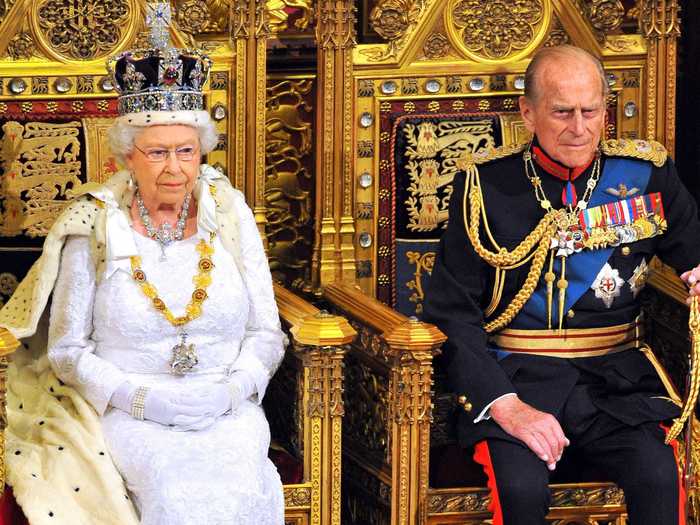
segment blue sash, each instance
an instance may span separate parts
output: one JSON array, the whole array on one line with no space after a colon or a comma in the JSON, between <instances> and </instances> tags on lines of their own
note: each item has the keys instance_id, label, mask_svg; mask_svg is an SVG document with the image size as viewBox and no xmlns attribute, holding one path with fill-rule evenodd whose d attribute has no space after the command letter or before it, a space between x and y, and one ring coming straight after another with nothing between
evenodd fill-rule
<instances>
[{"instance_id":1,"label":"blue sash","mask_svg":"<svg viewBox=\"0 0 700 525\"><path fill-rule=\"evenodd\" d=\"M619 198L606 192L606 188L616 188L623 182L628 188L637 187L642 195L645 191L651 174L651 163L624 158L608 158L600 179L591 196L588 208L619 200ZM568 312L571 308L590 287L592 283L613 252L614 247L595 250L583 250L568 256L566 263L566 278L568 282L564 311ZM546 285L542 277L536 290L509 326L518 329L542 329L547 327L547 301ZM555 286L552 313L552 324L558 324L558 315L557 290ZM556 276L560 275L560 260L556 258L553 270Z\"/></svg>"}]
</instances>

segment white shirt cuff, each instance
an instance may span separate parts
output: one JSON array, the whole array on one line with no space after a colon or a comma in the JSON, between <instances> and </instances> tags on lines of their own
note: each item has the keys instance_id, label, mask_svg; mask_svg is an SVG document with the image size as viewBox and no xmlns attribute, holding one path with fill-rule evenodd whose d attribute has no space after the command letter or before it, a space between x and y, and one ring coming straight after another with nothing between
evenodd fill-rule
<instances>
[{"instance_id":1,"label":"white shirt cuff","mask_svg":"<svg viewBox=\"0 0 700 525\"><path fill-rule=\"evenodd\" d=\"M490 415L489 411L491 406L496 402L506 397L511 396L518 395L514 392L510 392L512 393L507 393L502 395L495 399L487 405L485 407L480 413L474 420L473 423L478 423L482 421L490 419Z\"/></svg>"}]
</instances>

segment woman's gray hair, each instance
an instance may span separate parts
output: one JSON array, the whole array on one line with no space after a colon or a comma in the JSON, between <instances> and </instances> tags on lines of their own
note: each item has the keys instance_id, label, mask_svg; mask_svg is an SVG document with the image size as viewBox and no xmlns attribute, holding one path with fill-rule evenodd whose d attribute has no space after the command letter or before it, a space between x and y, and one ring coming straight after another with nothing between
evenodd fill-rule
<instances>
[{"instance_id":1,"label":"woman's gray hair","mask_svg":"<svg viewBox=\"0 0 700 525\"><path fill-rule=\"evenodd\" d=\"M124 165L126 157L133 152L135 140L140 133L144 131L146 127L133 125L126 122L118 118L108 131L108 139L110 148L113 154L120 163ZM198 131L201 154L203 155L208 153L215 149L218 141L218 135L216 131L215 125L212 120L207 120L193 127Z\"/></svg>"}]
</instances>

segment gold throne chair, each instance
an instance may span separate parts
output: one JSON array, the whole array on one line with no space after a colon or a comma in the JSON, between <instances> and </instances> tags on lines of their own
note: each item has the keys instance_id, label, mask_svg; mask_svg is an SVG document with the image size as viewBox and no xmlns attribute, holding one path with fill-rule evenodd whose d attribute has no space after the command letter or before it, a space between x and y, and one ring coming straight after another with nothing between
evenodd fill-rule
<instances>
[{"instance_id":1,"label":"gold throne chair","mask_svg":"<svg viewBox=\"0 0 700 525\"><path fill-rule=\"evenodd\" d=\"M445 337L434 327L419 321L426 282L430 277L437 241L445 225L456 161L463 152L528 140L517 109L528 61L537 48L568 43L585 48L603 60L611 93L607 100L608 138L647 138L662 141L672 153L674 147L675 47L678 34L677 5L672 2L612 2L603 10L599 2L553 1L481 3L459 0L432 2L371 1L359 25L385 41L358 45L352 53L353 184L347 192L354 198L355 283L326 281L323 294L337 312L347 316L360 335L346 356L346 406L343 456L344 524L490 524L489 499L484 477L469 453L458 448L452 426L454 411L463 409L445 388L444 372L439 367L439 350ZM682 391L687 370L687 311L677 278L657 264L645 297L649 342ZM627 524L623 491L594 473L582 478L578 472L564 472L553 480L549 522L559 525ZM693 503L697 493L697 479L688 479ZM337 259L344 276L346 260ZM699 456L694 443L692 457Z\"/></svg>"},{"instance_id":2,"label":"gold throne chair","mask_svg":"<svg viewBox=\"0 0 700 525\"><path fill-rule=\"evenodd\" d=\"M107 57L146 41L144 18L146 1L124 0L94 9L100 2L80 1L81 10L69 3L48 0L39 2L20 1L0 7L0 127L3 131L0 149L0 305L4 304L40 253L42 241L53 222L83 183L105 180L120 168L106 145L105 133L116 114L116 93L103 65ZM293 133L310 134L310 124L293 119L301 109L288 103L309 93L303 80L271 80L272 88L266 87L266 39L272 36L271 20L281 24L287 14L277 1L250 11L242 2L211 2L188 11L175 4L171 37L175 46L203 46L215 63L205 90L205 101L219 133L219 143L206 162L223 171L244 194L253 210L269 252L273 271L280 266L280 231L286 231L299 202L308 216L303 191L290 196L283 182L303 170L286 172L294 149L307 150ZM280 472L284 484L285 522L290 525L320 525L340 522L341 447L343 414L344 354L356 334L344 318L321 311L278 283L274 287L282 325L291 342L283 362L270 384L264 403L273 438L270 456ZM7 425L5 377L13 352L24 351L4 330L0 330L0 433ZM8 486L0 502L0 524L17 525L27 523ZM0 435L0 487L5 488L4 435ZM282 140L287 142L285 151L265 146ZM102 33L89 30L95 23L106 26Z\"/></svg>"}]
</instances>

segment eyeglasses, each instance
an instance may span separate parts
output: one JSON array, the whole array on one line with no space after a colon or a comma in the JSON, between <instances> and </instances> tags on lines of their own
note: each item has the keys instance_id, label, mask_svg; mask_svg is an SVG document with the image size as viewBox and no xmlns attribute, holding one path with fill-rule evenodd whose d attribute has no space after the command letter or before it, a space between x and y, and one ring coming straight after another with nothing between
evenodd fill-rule
<instances>
[{"instance_id":1,"label":"eyeglasses","mask_svg":"<svg viewBox=\"0 0 700 525\"><path fill-rule=\"evenodd\" d=\"M175 156L179 161L191 161L198 152L198 148L191 146L182 146L174 149L156 148L149 149L145 151L134 144L134 148L135 148L144 155L149 162L158 163L166 161L170 155L173 151Z\"/></svg>"}]
</instances>

